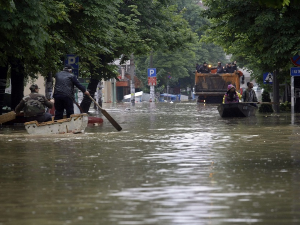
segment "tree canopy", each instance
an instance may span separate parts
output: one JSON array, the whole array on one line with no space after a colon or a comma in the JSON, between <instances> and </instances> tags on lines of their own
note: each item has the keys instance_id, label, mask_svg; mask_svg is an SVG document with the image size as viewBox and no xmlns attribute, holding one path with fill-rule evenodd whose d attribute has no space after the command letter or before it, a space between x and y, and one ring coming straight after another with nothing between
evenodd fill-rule
<instances>
[{"instance_id":1,"label":"tree canopy","mask_svg":"<svg viewBox=\"0 0 300 225\"><path fill-rule=\"evenodd\" d=\"M191 87L194 85L195 69L195 64L197 63L201 64L205 61L216 66L217 61L225 62L225 54L221 47L211 44L201 43L200 38L204 33L203 27L208 25L210 22L206 19L200 17L202 9L197 3L200 1L178 0L173 2L174 6L172 6L176 16L172 18L173 23L184 25L183 30L190 29L190 39L186 41L181 45L177 45L175 49L168 49L167 46L162 46L160 50L153 51L153 67L157 68L157 77L158 83L157 88L160 92L168 85L185 87L187 86ZM147 81L147 70L150 66L150 52L148 55L141 57L137 57L136 61L137 67L137 76L143 81L145 90L148 90Z\"/></svg>"},{"instance_id":2,"label":"tree canopy","mask_svg":"<svg viewBox=\"0 0 300 225\"><path fill-rule=\"evenodd\" d=\"M109 78L115 76L115 68L110 64L114 59L122 56L125 61L131 54L140 55L163 47L170 50L178 48L191 39L192 33L182 21L174 20L176 13L170 0L140 0L134 1L120 0L24 0L1 0L0 5L0 65L5 66L11 57L22 59L26 65L27 73L34 73L38 71L43 74L61 69L64 54L75 54L80 56L81 75L98 75L98 78Z\"/></svg>"},{"instance_id":3,"label":"tree canopy","mask_svg":"<svg viewBox=\"0 0 300 225\"><path fill-rule=\"evenodd\" d=\"M275 6L269 1L262 5L263 1L237 0L226 1L218 0L203 0L208 9L203 12L203 15L210 19L211 25L207 27L206 36L202 38L207 42L213 42L223 47L228 54L232 54L241 61L245 62L246 67L252 70L258 81L262 82L262 76L263 72L270 72L280 68L282 80L286 74L288 70L292 65L290 59L294 55L299 51L299 47L300 42L298 13L300 5L294 1L290 1L288 5L284 4Z\"/></svg>"}]
</instances>

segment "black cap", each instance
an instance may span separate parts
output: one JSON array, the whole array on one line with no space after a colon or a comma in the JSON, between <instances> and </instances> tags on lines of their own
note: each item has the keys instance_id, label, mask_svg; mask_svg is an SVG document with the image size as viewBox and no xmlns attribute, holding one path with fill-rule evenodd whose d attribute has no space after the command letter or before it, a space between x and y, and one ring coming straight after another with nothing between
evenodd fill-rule
<instances>
[{"instance_id":1,"label":"black cap","mask_svg":"<svg viewBox=\"0 0 300 225\"><path fill-rule=\"evenodd\" d=\"M203 64L207 64L205 61Z\"/></svg>"},{"instance_id":2,"label":"black cap","mask_svg":"<svg viewBox=\"0 0 300 225\"><path fill-rule=\"evenodd\" d=\"M64 69L72 69L72 66L70 64L66 64L64 67Z\"/></svg>"},{"instance_id":3,"label":"black cap","mask_svg":"<svg viewBox=\"0 0 300 225\"><path fill-rule=\"evenodd\" d=\"M36 89L40 89L37 84L32 84L29 89L32 91L35 91Z\"/></svg>"}]
</instances>

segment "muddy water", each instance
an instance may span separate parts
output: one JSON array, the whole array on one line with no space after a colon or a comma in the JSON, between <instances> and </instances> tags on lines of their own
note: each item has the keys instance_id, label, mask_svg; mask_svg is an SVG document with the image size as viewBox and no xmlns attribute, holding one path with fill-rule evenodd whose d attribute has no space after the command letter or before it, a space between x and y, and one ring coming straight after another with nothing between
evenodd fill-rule
<instances>
[{"instance_id":1,"label":"muddy water","mask_svg":"<svg viewBox=\"0 0 300 225\"><path fill-rule=\"evenodd\" d=\"M300 224L300 120L297 116L291 125L291 116L287 114L274 115L266 114L250 118L221 119L215 106L209 105L197 107L194 103L162 104L146 103L131 107L125 104L116 106L104 105L109 113L122 126L123 131L117 132L104 117L104 125L87 127L85 135L29 136L23 127L0 127L0 225L41 224L101 224L105 225L184 224L190 225L207 224Z\"/></svg>"}]
</instances>

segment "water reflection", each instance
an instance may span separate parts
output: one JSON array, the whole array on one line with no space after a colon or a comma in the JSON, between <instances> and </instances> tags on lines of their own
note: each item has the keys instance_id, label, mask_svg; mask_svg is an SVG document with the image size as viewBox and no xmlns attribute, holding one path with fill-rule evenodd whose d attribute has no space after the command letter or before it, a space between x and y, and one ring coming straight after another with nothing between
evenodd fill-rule
<instances>
[{"instance_id":1,"label":"water reflection","mask_svg":"<svg viewBox=\"0 0 300 225\"><path fill-rule=\"evenodd\" d=\"M0 188L0 224L41 224L190 224L294 224L299 223L299 193L298 188L300 131L296 125L291 125L290 115L279 115L259 114L255 117L221 119L214 105L197 106L193 103L160 104L154 103L140 103L134 107L124 104L111 107L103 105L122 127L122 132L117 132L105 118L103 126L89 126L84 134L76 135L32 136L26 134L23 128L0 128L1 163Z\"/></svg>"}]
</instances>

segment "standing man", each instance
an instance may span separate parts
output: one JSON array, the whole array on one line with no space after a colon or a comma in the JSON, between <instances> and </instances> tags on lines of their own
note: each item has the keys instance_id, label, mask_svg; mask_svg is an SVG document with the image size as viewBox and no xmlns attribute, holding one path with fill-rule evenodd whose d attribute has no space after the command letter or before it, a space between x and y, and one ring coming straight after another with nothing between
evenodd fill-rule
<instances>
[{"instance_id":1,"label":"standing man","mask_svg":"<svg viewBox=\"0 0 300 225\"><path fill-rule=\"evenodd\" d=\"M218 65L216 69L217 69L217 73L219 74L220 73L224 73L224 69L220 61L219 63L218 61Z\"/></svg>"},{"instance_id":2,"label":"standing man","mask_svg":"<svg viewBox=\"0 0 300 225\"><path fill-rule=\"evenodd\" d=\"M209 67L208 67L206 62L204 62L202 67L200 67L199 72L202 73L210 73L211 72Z\"/></svg>"},{"instance_id":3,"label":"standing man","mask_svg":"<svg viewBox=\"0 0 300 225\"><path fill-rule=\"evenodd\" d=\"M26 117L27 122L29 121L33 121L35 120L39 122L44 122L51 121L53 116L49 113L45 113L45 106L51 109L53 106L53 100L48 101L44 95L40 94L39 95L39 90L38 85L34 84L30 86L31 93L23 98L19 104L17 105L15 110L16 114L17 114L21 113L19 112L24 109L24 117Z\"/></svg>"},{"instance_id":4,"label":"standing man","mask_svg":"<svg viewBox=\"0 0 300 225\"><path fill-rule=\"evenodd\" d=\"M55 76L55 82L54 95L53 95L55 102L54 104L55 108L55 120L58 120L63 119L63 115L64 109L66 110L67 118L69 118L71 114L74 114L74 107L73 102L75 101L74 96L74 85L79 89L85 94L89 96L91 95L89 93L83 85L81 85L74 74L72 74L72 69L71 65L66 65L63 69L63 71L58 72Z\"/></svg>"},{"instance_id":5,"label":"standing man","mask_svg":"<svg viewBox=\"0 0 300 225\"><path fill-rule=\"evenodd\" d=\"M234 68L232 67L230 62L227 64L226 73L234 73Z\"/></svg>"},{"instance_id":6,"label":"standing man","mask_svg":"<svg viewBox=\"0 0 300 225\"><path fill-rule=\"evenodd\" d=\"M243 102L255 102L259 103L257 99L255 91L253 89L253 83L251 82L247 82L247 89L243 92L242 96ZM254 103L249 104L257 107L258 106Z\"/></svg>"}]
</instances>

